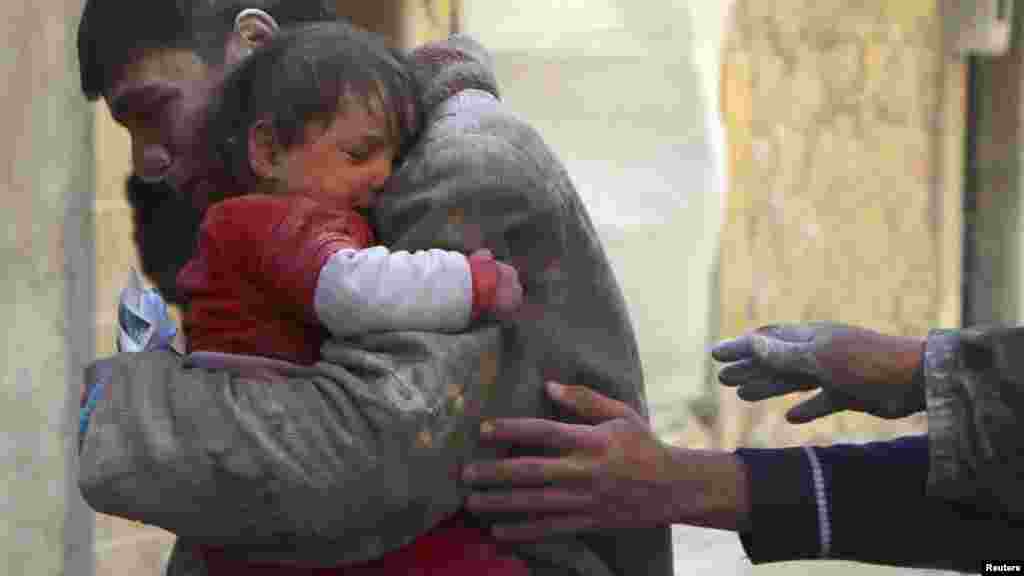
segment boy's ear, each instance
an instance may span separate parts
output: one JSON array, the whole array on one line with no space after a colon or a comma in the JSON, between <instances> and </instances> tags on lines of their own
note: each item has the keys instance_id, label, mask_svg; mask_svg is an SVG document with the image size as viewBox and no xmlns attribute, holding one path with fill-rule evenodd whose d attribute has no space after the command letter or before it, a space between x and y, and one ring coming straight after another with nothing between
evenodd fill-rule
<instances>
[{"instance_id":1,"label":"boy's ear","mask_svg":"<svg viewBox=\"0 0 1024 576\"><path fill-rule=\"evenodd\" d=\"M257 177L261 179L272 179L276 177L278 162L278 147L271 122L267 120L260 120L250 127L248 134L248 148L250 167Z\"/></svg>"},{"instance_id":2,"label":"boy's ear","mask_svg":"<svg viewBox=\"0 0 1024 576\"><path fill-rule=\"evenodd\" d=\"M226 47L226 60L228 65L232 65L252 53L252 51L267 43L280 29L279 25L271 15L261 9L253 8L248 8L239 12L235 20L233 32Z\"/></svg>"}]
</instances>

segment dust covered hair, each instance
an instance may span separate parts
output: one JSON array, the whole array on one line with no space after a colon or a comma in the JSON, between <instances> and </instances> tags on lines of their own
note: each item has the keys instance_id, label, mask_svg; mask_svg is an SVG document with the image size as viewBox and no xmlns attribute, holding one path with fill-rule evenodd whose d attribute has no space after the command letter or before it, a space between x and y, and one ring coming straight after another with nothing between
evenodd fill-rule
<instances>
[{"instance_id":1,"label":"dust covered hair","mask_svg":"<svg viewBox=\"0 0 1024 576\"><path fill-rule=\"evenodd\" d=\"M211 148L210 152L236 184L244 186L254 181L249 155L248 136L250 128L260 121L269 121L276 144L286 149L303 143L306 128L316 122L328 127L337 114L352 106L361 106L372 113L383 112L386 116L390 140L397 145L400 159L414 142L421 124L420 90L405 56L377 35L342 22L325 22L285 29L230 71L212 100L205 128L205 137Z\"/></svg>"}]
</instances>

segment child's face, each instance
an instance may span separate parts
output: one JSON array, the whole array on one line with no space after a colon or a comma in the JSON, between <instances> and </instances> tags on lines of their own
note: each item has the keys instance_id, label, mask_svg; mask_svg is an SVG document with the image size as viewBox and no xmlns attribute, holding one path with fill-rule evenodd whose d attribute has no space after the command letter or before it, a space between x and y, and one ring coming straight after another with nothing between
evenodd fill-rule
<instances>
[{"instance_id":1,"label":"child's face","mask_svg":"<svg viewBox=\"0 0 1024 576\"><path fill-rule=\"evenodd\" d=\"M390 135L386 116L378 106L342 106L329 126L315 123L305 128L305 141L284 151L276 177L286 193L304 195L345 208L366 209L374 203L376 193L390 176L398 148Z\"/></svg>"}]
</instances>

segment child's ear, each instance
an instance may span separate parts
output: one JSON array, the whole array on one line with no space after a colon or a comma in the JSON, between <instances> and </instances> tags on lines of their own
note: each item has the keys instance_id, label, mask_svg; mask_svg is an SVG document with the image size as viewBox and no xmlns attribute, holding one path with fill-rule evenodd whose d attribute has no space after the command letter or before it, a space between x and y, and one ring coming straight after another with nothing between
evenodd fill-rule
<instances>
[{"instance_id":1,"label":"child's ear","mask_svg":"<svg viewBox=\"0 0 1024 576\"><path fill-rule=\"evenodd\" d=\"M248 148L250 167L257 177L261 179L274 179L277 173L279 149L271 122L267 120L260 120L250 127L248 135Z\"/></svg>"}]
</instances>

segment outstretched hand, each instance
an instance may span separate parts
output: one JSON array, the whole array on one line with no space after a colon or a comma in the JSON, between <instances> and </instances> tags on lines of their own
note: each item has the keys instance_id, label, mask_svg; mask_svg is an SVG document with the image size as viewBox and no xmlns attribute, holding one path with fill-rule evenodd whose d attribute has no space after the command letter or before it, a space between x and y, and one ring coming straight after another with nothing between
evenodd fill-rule
<instances>
[{"instance_id":1,"label":"outstretched hand","mask_svg":"<svg viewBox=\"0 0 1024 576\"><path fill-rule=\"evenodd\" d=\"M925 342L917 338L889 336L861 328L831 323L802 324L765 326L734 339L719 342L712 351L714 360L730 363L719 372L719 380L724 385L738 388L737 393L744 400L757 401L798 391L821 390L818 394L790 409L786 416L791 423L803 423L843 410L854 410L885 418L900 418L925 409L923 378L918 371Z\"/></svg>"},{"instance_id":2,"label":"outstretched hand","mask_svg":"<svg viewBox=\"0 0 1024 576\"><path fill-rule=\"evenodd\" d=\"M650 527L678 522L734 529L741 523L740 508L745 500L745 475L738 460L732 454L695 452L672 447L660 441L640 415L628 405L581 386L563 386L549 382L547 389L553 400L592 424L576 425L540 419L506 419L483 423L481 440L485 442L558 450L558 457L520 457L471 464L464 470L464 479L478 490L469 496L466 507L475 514L504 513L525 514L527 518L517 523L496 524L492 530L497 538L512 540L536 539L551 534L605 529Z\"/></svg>"}]
</instances>

